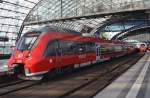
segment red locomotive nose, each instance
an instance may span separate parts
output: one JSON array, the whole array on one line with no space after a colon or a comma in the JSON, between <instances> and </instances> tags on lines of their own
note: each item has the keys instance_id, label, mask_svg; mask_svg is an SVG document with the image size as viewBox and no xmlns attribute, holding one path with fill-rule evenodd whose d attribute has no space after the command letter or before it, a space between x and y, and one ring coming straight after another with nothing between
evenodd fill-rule
<instances>
[{"instance_id":1,"label":"red locomotive nose","mask_svg":"<svg viewBox=\"0 0 150 98\"><path fill-rule=\"evenodd\" d=\"M26 50L22 52L18 51L16 51L16 55L14 57L15 63L24 64L25 64L25 62L27 58L26 57L28 56L29 52L30 51Z\"/></svg>"}]
</instances>

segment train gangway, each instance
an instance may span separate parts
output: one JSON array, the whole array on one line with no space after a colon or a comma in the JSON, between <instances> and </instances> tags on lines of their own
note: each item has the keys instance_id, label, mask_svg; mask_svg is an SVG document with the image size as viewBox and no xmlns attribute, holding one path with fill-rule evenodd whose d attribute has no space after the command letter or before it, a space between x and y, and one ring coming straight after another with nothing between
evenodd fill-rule
<instances>
[{"instance_id":1,"label":"train gangway","mask_svg":"<svg viewBox=\"0 0 150 98\"><path fill-rule=\"evenodd\" d=\"M123 74L117 79L109 85L95 96L93 97L96 98L150 98L150 52L147 52L138 62L127 71Z\"/></svg>"}]
</instances>

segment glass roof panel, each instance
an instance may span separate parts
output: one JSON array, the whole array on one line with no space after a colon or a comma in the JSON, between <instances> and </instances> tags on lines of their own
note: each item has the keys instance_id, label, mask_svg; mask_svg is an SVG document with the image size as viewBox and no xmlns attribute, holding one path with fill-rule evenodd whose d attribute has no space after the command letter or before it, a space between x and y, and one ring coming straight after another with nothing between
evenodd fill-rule
<instances>
[{"instance_id":1,"label":"glass roof panel","mask_svg":"<svg viewBox=\"0 0 150 98\"><path fill-rule=\"evenodd\" d=\"M101 23L111 17L111 16L104 19L105 18L101 18L89 19L73 20L69 21L56 21L56 22L53 20L59 20L64 19L77 17L102 13L112 12L126 10L136 9L140 9L149 7L150 1L150 0L42 0L37 5L29 14L27 19L25 21L24 25L28 27L32 27L30 25L33 27L37 25L53 24L54 25L61 26L73 29L80 31L86 26L91 28L95 28L99 26L100 26ZM42 22L42 24L39 23ZM67 25L69 26L66 26ZM77 27L74 27L75 26Z\"/></svg>"},{"instance_id":2,"label":"glass roof panel","mask_svg":"<svg viewBox=\"0 0 150 98\"><path fill-rule=\"evenodd\" d=\"M41 21L54 19L65 18L76 16L80 16L84 15L95 14L99 12L107 12L118 11L132 9L138 9L150 7L146 5L149 4L150 4L150 1L148 0L42 0L33 10L30 14L28 19L25 21Z\"/></svg>"},{"instance_id":3,"label":"glass roof panel","mask_svg":"<svg viewBox=\"0 0 150 98\"><path fill-rule=\"evenodd\" d=\"M82 16L99 13L100 12L115 11L127 9L138 8L149 7L150 3L150 0L0 0L1 1L0 6L0 37L8 37L10 41L6 42L0 42L0 46L10 46L10 47L15 45L15 41L16 39L21 26L24 20L25 19L25 23L29 23L36 22L53 20L73 17ZM98 27L106 20L110 18L111 17L106 17L108 18L103 18L85 19L69 21L57 22L50 23L44 24L28 25L24 27L23 32L24 33L29 29L35 28L40 26L49 25L53 25L66 27L72 29L79 31L85 31L87 30L85 28L89 29ZM2 48L1 50L0 48L0 54L1 52ZM26 20L25 18L27 16Z\"/></svg>"},{"instance_id":4,"label":"glass roof panel","mask_svg":"<svg viewBox=\"0 0 150 98\"><path fill-rule=\"evenodd\" d=\"M1 53L4 54L10 54L10 51L5 51L7 50L11 50L7 48L9 48L15 45L15 43L17 36L18 33L23 21L29 12L39 1L40 0L0 0L1 1L3 1L0 4L0 37L3 38L8 37L9 39L10 40L6 42L2 41L0 43L0 55Z\"/></svg>"}]
</instances>

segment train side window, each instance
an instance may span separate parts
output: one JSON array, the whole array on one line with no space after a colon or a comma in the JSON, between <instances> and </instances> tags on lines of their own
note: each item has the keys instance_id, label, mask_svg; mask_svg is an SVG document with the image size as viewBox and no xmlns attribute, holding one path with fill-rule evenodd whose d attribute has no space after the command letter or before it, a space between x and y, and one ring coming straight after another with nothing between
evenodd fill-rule
<instances>
[{"instance_id":1,"label":"train side window","mask_svg":"<svg viewBox=\"0 0 150 98\"><path fill-rule=\"evenodd\" d=\"M72 54L79 54L79 51L83 51L82 50L79 46L80 42L75 41L74 40L72 45L71 45L69 50L70 50Z\"/></svg>"},{"instance_id":2,"label":"train side window","mask_svg":"<svg viewBox=\"0 0 150 98\"><path fill-rule=\"evenodd\" d=\"M60 43L62 50L62 54L65 55L79 54L87 53L86 52L86 43L74 41L60 41Z\"/></svg>"},{"instance_id":3,"label":"train side window","mask_svg":"<svg viewBox=\"0 0 150 98\"><path fill-rule=\"evenodd\" d=\"M121 50L123 49L122 46L118 45L115 45L114 50L115 48L115 52L123 51Z\"/></svg>"},{"instance_id":4,"label":"train side window","mask_svg":"<svg viewBox=\"0 0 150 98\"><path fill-rule=\"evenodd\" d=\"M80 54L82 54L86 52L86 44L81 42L81 44L80 42L77 46L78 48L77 52Z\"/></svg>"},{"instance_id":5,"label":"train side window","mask_svg":"<svg viewBox=\"0 0 150 98\"><path fill-rule=\"evenodd\" d=\"M71 49L72 49L73 53L77 54L81 54L85 53L86 49L85 44L81 42L76 42L78 41L74 42L74 44Z\"/></svg>"},{"instance_id":6,"label":"train side window","mask_svg":"<svg viewBox=\"0 0 150 98\"><path fill-rule=\"evenodd\" d=\"M100 50L102 55L103 54L104 54L108 52L107 47L106 49L106 45L101 45Z\"/></svg>"},{"instance_id":7,"label":"train side window","mask_svg":"<svg viewBox=\"0 0 150 98\"><path fill-rule=\"evenodd\" d=\"M86 52L95 52L95 43L89 42L87 43L86 44Z\"/></svg>"},{"instance_id":8,"label":"train side window","mask_svg":"<svg viewBox=\"0 0 150 98\"><path fill-rule=\"evenodd\" d=\"M79 54L83 54L89 52L95 52L95 43L87 42L88 43L83 42L73 41L60 40L59 43L62 50L62 55L66 55Z\"/></svg>"},{"instance_id":9,"label":"train side window","mask_svg":"<svg viewBox=\"0 0 150 98\"><path fill-rule=\"evenodd\" d=\"M102 54L105 54L114 52L114 46L112 45L105 44L101 45L100 49Z\"/></svg>"},{"instance_id":10,"label":"train side window","mask_svg":"<svg viewBox=\"0 0 150 98\"><path fill-rule=\"evenodd\" d=\"M57 53L58 47L58 41L54 40L55 41L51 41L49 42L47 47L44 53L45 56L54 56L58 55L58 51Z\"/></svg>"},{"instance_id":11,"label":"train side window","mask_svg":"<svg viewBox=\"0 0 150 98\"><path fill-rule=\"evenodd\" d=\"M69 55L73 54L72 48L74 44L74 42L72 41L68 41L60 40L59 43L62 50L62 55Z\"/></svg>"}]
</instances>

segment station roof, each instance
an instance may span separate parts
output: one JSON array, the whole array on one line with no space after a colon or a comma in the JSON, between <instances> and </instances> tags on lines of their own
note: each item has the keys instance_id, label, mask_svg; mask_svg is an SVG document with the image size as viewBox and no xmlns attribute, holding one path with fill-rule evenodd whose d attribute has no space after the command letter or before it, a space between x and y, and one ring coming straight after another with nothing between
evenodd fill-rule
<instances>
[{"instance_id":1,"label":"station roof","mask_svg":"<svg viewBox=\"0 0 150 98\"><path fill-rule=\"evenodd\" d=\"M28 14L31 9L37 4L39 0L0 0L0 37L2 38L9 37L9 41L8 45L13 44L15 44L15 40L16 40L18 33L23 21L24 21L25 18ZM4 43L3 44L0 40L0 45L3 45ZM7 45L8 44L4 45L7 46Z\"/></svg>"},{"instance_id":2,"label":"station roof","mask_svg":"<svg viewBox=\"0 0 150 98\"><path fill-rule=\"evenodd\" d=\"M9 42L1 43L0 41L0 45L5 45L3 46L11 45L15 45L15 40L16 42L17 37L24 33L30 29L40 27L38 26L50 25L54 25L71 29L82 32L94 32L93 29L97 28L105 23L105 21L110 19L114 13L121 13L123 11L127 13L129 13L133 11L131 10L135 10L139 11L144 9L149 9L149 7L150 1L148 0L0 0L0 36L3 37L7 37L9 38Z\"/></svg>"},{"instance_id":3,"label":"station roof","mask_svg":"<svg viewBox=\"0 0 150 98\"><path fill-rule=\"evenodd\" d=\"M117 39L122 40L137 40L141 42L146 42L150 43L150 39L149 41L150 37L150 26L147 26L143 27L134 29L124 32L123 33L119 35Z\"/></svg>"}]
</instances>

